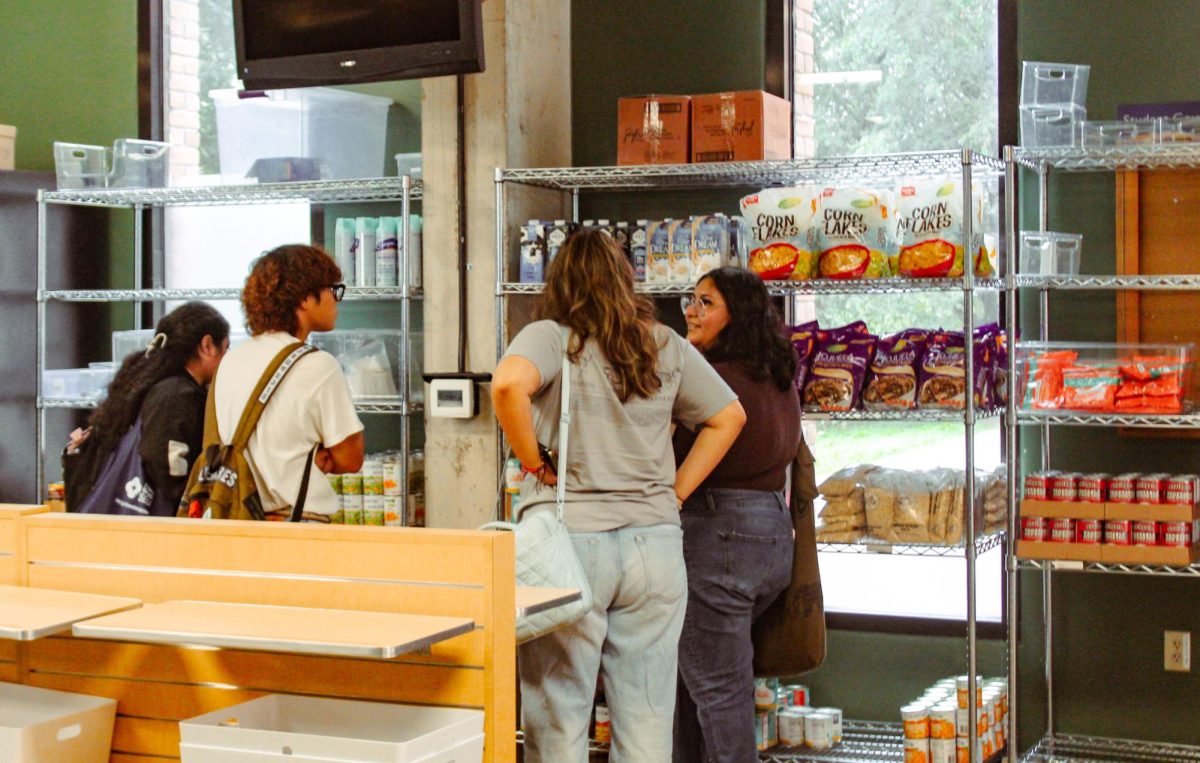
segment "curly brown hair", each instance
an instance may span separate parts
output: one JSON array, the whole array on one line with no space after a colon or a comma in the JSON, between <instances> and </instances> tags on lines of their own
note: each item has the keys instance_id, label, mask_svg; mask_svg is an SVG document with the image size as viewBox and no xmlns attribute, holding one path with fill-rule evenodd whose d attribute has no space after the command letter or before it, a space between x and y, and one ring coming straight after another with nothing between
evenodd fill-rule
<instances>
[{"instance_id":1,"label":"curly brown hair","mask_svg":"<svg viewBox=\"0 0 1200 763\"><path fill-rule=\"evenodd\" d=\"M585 342L593 337L611 366L614 390L621 401L626 402L632 396L649 397L659 389L662 383L656 372L660 344L654 335L656 309L648 299L635 294L633 270L622 249L608 233L599 229L585 229L569 237L557 254L547 272L544 296L537 309L537 318L551 319L572 329L572 344L567 348L571 362L577 362Z\"/></svg>"},{"instance_id":2,"label":"curly brown hair","mask_svg":"<svg viewBox=\"0 0 1200 763\"><path fill-rule=\"evenodd\" d=\"M321 247L298 244L281 245L254 260L242 292L241 300L249 332L254 336L271 331L282 331L294 335L299 328L295 310L310 295L319 297L321 290L342 281L342 273L335 260Z\"/></svg>"}]
</instances>

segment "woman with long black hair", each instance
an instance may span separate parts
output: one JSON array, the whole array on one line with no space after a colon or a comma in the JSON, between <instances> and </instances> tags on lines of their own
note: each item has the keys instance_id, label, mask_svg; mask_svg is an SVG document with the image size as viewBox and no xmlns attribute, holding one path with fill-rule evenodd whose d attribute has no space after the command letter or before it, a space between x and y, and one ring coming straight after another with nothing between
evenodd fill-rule
<instances>
[{"instance_id":1,"label":"woman with long black hair","mask_svg":"<svg viewBox=\"0 0 1200 763\"><path fill-rule=\"evenodd\" d=\"M141 430L139 449L147 479L154 492L152 513L174 516L191 468L201 449L207 388L229 344L229 323L212 306L202 302L188 302L161 318L147 347L126 356L109 386L107 397L89 418L89 427L73 431L63 459L67 510L76 511L91 491L109 454L125 434L140 420Z\"/></svg>"},{"instance_id":2,"label":"woman with long black hair","mask_svg":"<svg viewBox=\"0 0 1200 763\"><path fill-rule=\"evenodd\" d=\"M792 574L793 524L784 496L787 468L796 456L801 439L799 398L793 384L797 361L791 343L783 336L781 319L760 277L745 269L724 267L705 274L682 303L688 328L687 338L735 392L746 413L746 424L719 464L683 505L682 524L689 597L679 647L679 683L676 706L674 760L678 763L751 763L758 760L755 744L751 624L787 586ZM694 447L696 435L685 427L677 427L672 438L677 462L682 463Z\"/></svg>"}]
</instances>

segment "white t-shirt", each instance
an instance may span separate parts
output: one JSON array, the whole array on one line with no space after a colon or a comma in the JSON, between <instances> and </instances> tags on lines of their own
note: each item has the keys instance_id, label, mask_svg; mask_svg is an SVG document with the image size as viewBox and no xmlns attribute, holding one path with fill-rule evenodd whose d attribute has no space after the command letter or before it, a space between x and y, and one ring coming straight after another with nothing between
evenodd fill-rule
<instances>
[{"instance_id":1,"label":"white t-shirt","mask_svg":"<svg viewBox=\"0 0 1200 763\"><path fill-rule=\"evenodd\" d=\"M314 445L333 446L364 429L356 413L345 377L337 360L325 351L313 351L301 357L288 372L268 402L249 441L247 454L265 510L270 511L292 505L297 498L305 464ZM231 440L247 401L269 363L279 351L298 339L284 332L269 332L251 338L228 351L217 372L215 399L218 431L223 443ZM304 511L332 515L338 507L338 499L323 474L313 465Z\"/></svg>"}]
</instances>

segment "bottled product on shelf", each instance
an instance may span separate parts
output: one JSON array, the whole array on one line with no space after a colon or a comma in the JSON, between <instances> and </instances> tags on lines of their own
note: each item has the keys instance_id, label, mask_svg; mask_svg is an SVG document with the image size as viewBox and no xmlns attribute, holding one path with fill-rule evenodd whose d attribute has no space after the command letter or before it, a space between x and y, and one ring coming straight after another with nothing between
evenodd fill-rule
<instances>
[{"instance_id":1,"label":"bottled product on shelf","mask_svg":"<svg viewBox=\"0 0 1200 763\"><path fill-rule=\"evenodd\" d=\"M334 255L347 285L363 287L394 287L399 285L399 261L404 246L402 218L391 216L365 217L337 218L335 222ZM420 215L411 214L409 232L412 248L409 254L409 287L420 287L422 236Z\"/></svg>"}]
</instances>

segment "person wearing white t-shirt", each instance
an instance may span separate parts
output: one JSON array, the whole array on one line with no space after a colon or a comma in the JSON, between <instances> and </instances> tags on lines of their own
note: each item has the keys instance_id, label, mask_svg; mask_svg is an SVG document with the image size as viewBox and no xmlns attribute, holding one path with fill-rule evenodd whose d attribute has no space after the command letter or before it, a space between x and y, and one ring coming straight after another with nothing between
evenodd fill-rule
<instances>
[{"instance_id":1,"label":"person wearing white t-shirt","mask_svg":"<svg viewBox=\"0 0 1200 763\"><path fill-rule=\"evenodd\" d=\"M247 455L266 513L289 511L297 500L307 460L315 447L314 465L324 473L340 474L360 470L364 456L363 425L355 411L348 384L337 360L329 353L317 350L302 356L284 377L267 404L248 443ZM319 248L300 244L279 246L255 260L240 297L251 338L227 352L215 382L215 403L218 432L223 442L230 442L248 399L271 360L288 344L305 341L311 332L333 330L344 288L341 271L332 257ZM310 479L303 510L305 520L328 521L338 508L338 499L327 479Z\"/></svg>"}]
</instances>

